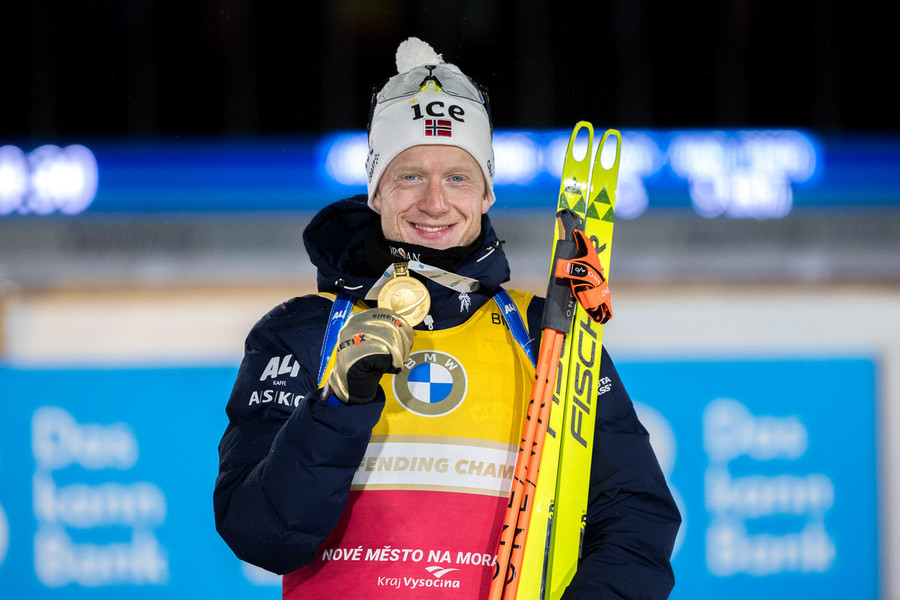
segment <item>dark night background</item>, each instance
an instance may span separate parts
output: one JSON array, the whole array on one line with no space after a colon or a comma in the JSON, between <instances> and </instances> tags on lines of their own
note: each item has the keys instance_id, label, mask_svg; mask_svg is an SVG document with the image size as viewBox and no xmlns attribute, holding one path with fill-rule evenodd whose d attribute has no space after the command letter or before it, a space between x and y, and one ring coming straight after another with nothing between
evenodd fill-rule
<instances>
[{"instance_id":1,"label":"dark night background","mask_svg":"<svg viewBox=\"0 0 900 600\"><path fill-rule=\"evenodd\" d=\"M293 2L104 0L72 2L39 1L6 3L0 17L0 47L4 56L0 140L34 140L77 137L284 136L364 127L370 87L395 72L393 55L398 43L412 34L427 40L448 60L490 88L497 128L569 127L581 119L616 128L803 128L829 134L895 132L900 128L891 80L897 75L894 23L882 11L859 3L732 0L699 3L616 0L590 3L569 3L546 0L376 1Z\"/></svg>"}]
</instances>

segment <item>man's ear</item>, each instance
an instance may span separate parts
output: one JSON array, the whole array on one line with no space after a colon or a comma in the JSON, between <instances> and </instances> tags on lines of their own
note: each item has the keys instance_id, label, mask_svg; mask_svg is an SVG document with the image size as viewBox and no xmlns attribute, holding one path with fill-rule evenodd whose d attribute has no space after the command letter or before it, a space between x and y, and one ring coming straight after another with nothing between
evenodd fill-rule
<instances>
[{"instance_id":1,"label":"man's ear","mask_svg":"<svg viewBox=\"0 0 900 600\"><path fill-rule=\"evenodd\" d=\"M376 211L380 213L381 209L381 203L380 194L377 190L373 196L372 201L372 206Z\"/></svg>"},{"instance_id":2,"label":"man's ear","mask_svg":"<svg viewBox=\"0 0 900 600\"><path fill-rule=\"evenodd\" d=\"M490 195L486 192L482 200L482 214L486 214L488 211L491 205L490 199ZM373 203L374 205L374 198Z\"/></svg>"}]
</instances>

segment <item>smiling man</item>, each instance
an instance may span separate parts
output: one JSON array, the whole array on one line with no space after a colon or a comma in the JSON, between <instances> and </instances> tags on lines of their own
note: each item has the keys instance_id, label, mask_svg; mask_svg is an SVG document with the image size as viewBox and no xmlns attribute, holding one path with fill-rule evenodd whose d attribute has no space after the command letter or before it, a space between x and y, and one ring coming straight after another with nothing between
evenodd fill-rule
<instances>
[{"instance_id":1,"label":"smiling man","mask_svg":"<svg viewBox=\"0 0 900 600\"><path fill-rule=\"evenodd\" d=\"M406 149L393 159L382 176L372 202L373 208L381 213L381 224L384 235L389 240L425 246L443 251L456 246L467 246L477 239L481 231L481 215L487 213L491 203L484 177L479 166L469 153L459 147L447 146L422 145Z\"/></svg>"},{"instance_id":2,"label":"smiling man","mask_svg":"<svg viewBox=\"0 0 900 600\"><path fill-rule=\"evenodd\" d=\"M534 373L543 300L529 293L502 288L511 275L503 249L486 213L494 202L492 132L486 91L414 37L397 49L398 73L373 94L369 125L368 194L326 205L303 232L307 252L316 268L319 293L289 300L266 314L247 336L244 358L226 410L230 420L219 447L220 465L214 499L217 529L239 558L283 575L283 596L290 599L486 598L494 572L494 559ZM649 442L609 356L604 350L600 371L607 385L598 390L596 431L582 561L563 598L666 598L674 582L669 560L680 519Z\"/></svg>"}]
</instances>

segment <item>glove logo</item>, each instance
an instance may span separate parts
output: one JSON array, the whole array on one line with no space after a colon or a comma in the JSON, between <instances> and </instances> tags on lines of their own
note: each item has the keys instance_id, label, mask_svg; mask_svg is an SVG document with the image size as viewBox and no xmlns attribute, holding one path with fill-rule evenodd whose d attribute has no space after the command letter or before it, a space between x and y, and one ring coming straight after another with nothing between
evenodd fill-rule
<instances>
[{"instance_id":1,"label":"glove logo","mask_svg":"<svg viewBox=\"0 0 900 600\"><path fill-rule=\"evenodd\" d=\"M437 417L451 413L461 405L466 395L467 387L467 377L465 369L455 357L446 353L431 350L415 352L411 354L402 371L393 378L393 390L397 401L409 411L420 416Z\"/></svg>"},{"instance_id":2,"label":"glove logo","mask_svg":"<svg viewBox=\"0 0 900 600\"><path fill-rule=\"evenodd\" d=\"M341 342L339 346L339 350L342 350L348 347L353 346L357 346L363 344L367 339L366 334L362 333L355 333L351 338Z\"/></svg>"}]
</instances>

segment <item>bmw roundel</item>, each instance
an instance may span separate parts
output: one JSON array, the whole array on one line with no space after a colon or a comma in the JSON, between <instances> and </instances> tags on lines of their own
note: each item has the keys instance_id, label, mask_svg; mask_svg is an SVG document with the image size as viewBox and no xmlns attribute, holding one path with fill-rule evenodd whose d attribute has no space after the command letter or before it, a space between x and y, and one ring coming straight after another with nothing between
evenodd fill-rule
<instances>
[{"instance_id":1,"label":"bmw roundel","mask_svg":"<svg viewBox=\"0 0 900 600\"><path fill-rule=\"evenodd\" d=\"M451 354L430 350L411 353L402 371L393 378L394 394L399 403L411 412L423 416L435 417L448 414L460 406L465 397L467 388L467 378L465 370L461 363Z\"/></svg>"}]
</instances>

